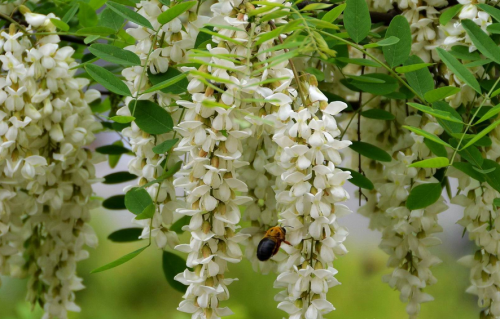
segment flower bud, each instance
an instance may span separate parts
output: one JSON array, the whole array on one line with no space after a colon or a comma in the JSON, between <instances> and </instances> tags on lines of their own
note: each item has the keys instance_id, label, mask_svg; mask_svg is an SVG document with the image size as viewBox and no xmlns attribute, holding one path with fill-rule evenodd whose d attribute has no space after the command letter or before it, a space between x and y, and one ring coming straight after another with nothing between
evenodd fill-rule
<instances>
[{"instance_id":1,"label":"flower bud","mask_svg":"<svg viewBox=\"0 0 500 319\"><path fill-rule=\"evenodd\" d=\"M205 308L204 311L204 313L207 319L211 319L212 317L212 308Z\"/></svg>"},{"instance_id":2,"label":"flower bud","mask_svg":"<svg viewBox=\"0 0 500 319\"><path fill-rule=\"evenodd\" d=\"M302 309L303 307L303 303L302 299L299 299L295 300L294 304L297 308Z\"/></svg>"},{"instance_id":3,"label":"flower bud","mask_svg":"<svg viewBox=\"0 0 500 319\"><path fill-rule=\"evenodd\" d=\"M210 248L206 245L204 246L203 246L202 250L202 254L204 258L207 258L212 255L212 252Z\"/></svg>"},{"instance_id":4,"label":"flower bud","mask_svg":"<svg viewBox=\"0 0 500 319\"><path fill-rule=\"evenodd\" d=\"M205 281L205 286L212 287L214 287L214 281L213 277L208 277Z\"/></svg>"},{"instance_id":5,"label":"flower bud","mask_svg":"<svg viewBox=\"0 0 500 319\"><path fill-rule=\"evenodd\" d=\"M211 225L208 221L204 221L202 225L202 229L203 233L208 234L211 229Z\"/></svg>"},{"instance_id":6,"label":"flower bud","mask_svg":"<svg viewBox=\"0 0 500 319\"><path fill-rule=\"evenodd\" d=\"M316 270L320 269L324 269L322 263L318 260L315 264L314 269Z\"/></svg>"},{"instance_id":7,"label":"flower bud","mask_svg":"<svg viewBox=\"0 0 500 319\"><path fill-rule=\"evenodd\" d=\"M20 5L18 9L23 15L27 13L31 13L31 10L27 7L24 5Z\"/></svg>"}]
</instances>

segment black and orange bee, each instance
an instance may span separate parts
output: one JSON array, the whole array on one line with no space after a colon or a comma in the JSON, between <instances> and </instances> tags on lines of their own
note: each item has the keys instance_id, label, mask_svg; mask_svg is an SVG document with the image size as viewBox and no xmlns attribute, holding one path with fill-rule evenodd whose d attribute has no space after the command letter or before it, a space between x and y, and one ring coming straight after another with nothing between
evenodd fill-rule
<instances>
[{"instance_id":1,"label":"black and orange bee","mask_svg":"<svg viewBox=\"0 0 500 319\"><path fill-rule=\"evenodd\" d=\"M263 238L260 242L257 248L257 258L261 261L267 261L278 252L282 242L287 243L285 244L292 245L287 241L285 240L286 232L285 227L275 226L268 230Z\"/></svg>"}]
</instances>

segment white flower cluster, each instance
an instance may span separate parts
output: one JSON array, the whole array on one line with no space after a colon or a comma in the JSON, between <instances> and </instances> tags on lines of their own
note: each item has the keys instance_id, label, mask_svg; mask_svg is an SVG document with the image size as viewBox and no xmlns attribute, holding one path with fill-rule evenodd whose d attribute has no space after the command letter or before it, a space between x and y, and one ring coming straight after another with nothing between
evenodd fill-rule
<instances>
[{"instance_id":1,"label":"white flower cluster","mask_svg":"<svg viewBox=\"0 0 500 319\"><path fill-rule=\"evenodd\" d=\"M462 192L452 199L452 203L457 204L464 207L464 215L458 223L466 229L470 240L474 241L477 249L473 255L465 256L458 261L462 264L470 268L470 279L471 285L467 290L467 292L478 296L478 304L482 309L481 318L494 319L500 318L500 270L499 266L500 250L500 220L498 216L498 210L494 203L495 198L500 198L500 193L486 183L482 183L456 169L450 168L450 175L457 178L459 183L458 189ZM486 158L496 161L500 156L500 133L497 127L490 136L492 140L492 146L486 151Z\"/></svg>"},{"instance_id":2,"label":"white flower cluster","mask_svg":"<svg viewBox=\"0 0 500 319\"><path fill-rule=\"evenodd\" d=\"M481 27L482 30L488 34L487 26L493 23L492 19L488 13L480 10L477 4L484 3L491 3L488 1L480 1L460 0L459 4L464 5L454 19L453 19L444 26L439 26L442 32L441 37L440 46L448 50L453 47L457 47L458 49L462 49L465 53L470 52L477 52L477 50L461 24L462 20L469 19ZM475 100L476 93L472 88L456 77L454 73L447 69L443 76L448 80L450 86L460 87L462 89L458 93L446 98L446 100L452 107L456 108L463 104L470 103ZM489 77L485 73L483 66L477 66L470 69L477 78L484 76Z\"/></svg>"},{"instance_id":3,"label":"white flower cluster","mask_svg":"<svg viewBox=\"0 0 500 319\"><path fill-rule=\"evenodd\" d=\"M141 65L124 69L122 73L134 97L138 96L138 100L153 100L170 112L174 121L179 123L183 113L180 108L172 105L173 101L178 99L178 95L157 91L150 93L141 93L153 85L148 78L148 74L161 74L167 72L172 65L179 63L187 62L187 50L193 48L199 27L208 21L206 17L196 15L195 11L188 11L166 24L161 25L156 18L163 12L169 9L158 0L149 0L138 3L137 12L147 19L156 31L140 26L126 30L138 43L124 48L140 56ZM129 163L129 171L139 177L139 187L160 178L165 168L171 168L180 159L178 153L172 152L157 155L152 149L165 141L174 139L177 133L171 132L153 136L141 130L133 121L130 127L123 129L123 135L128 138L135 156ZM182 201L178 200L173 183L173 176L145 188L157 206L153 219L145 219L135 222L144 227L141 238L153 237L158 248L162 249L168 246L175 247L179 242L177 234L169 229L179 216L174 214L176 209L183 206ZM128 116L133 115L128 104L135 103L134 98L127 98L123 107L117 111L118 115ZM129 190L133 186L127 186L124 191Z\"/></svg>"},{"instance_id":4,"label":"white flower cluster","mask_svg":"<svg viewBox=\"0 0 500 319\"><path fill-rule=\"evenodd\" d=\"M472 43L461 23L462 20L468 19L473 21L487 33L487 26L493 23L492 19L488 13L483 11L477 7L477 4L491 3L495 5L497 1L488 1L482 0L478 1L464 0L457 1L462 7L458 14L444 26L441 27L445 37L442 44L446 48L456 45L464 45L468 47L469 52L473 52L477 49Z\"/></svg>"},{"instance_id":5,"label":"white flower cluster","mask_svg":"<svg viewBox=\"0 0 500 319\"><path fill-rule=\"evenodd\" d=\"M500 283L498 279L500 272L499 266L500 246L499 247L500 226L497 211L493 204L493 200L500 196L498 192L493 189L487 184L482 184L478 181L456 170L454 174L459 180L460 188L463 193L453 198L452 203L460 205L464 207L464 217L458 222L467 230L470 239L474 241L477 247L475 254L466 256L459 260L460 263L470 268L470 277L471 285L467 290L467 292L478 296L478 304L482 309L481 318L496 319L500 318Z\"/></svg>"},{"instance_id":6,"label":"white flower cluster","mask_svg":"<svg viewBox=\"0 0 500 319\"><path fill-rule=\"evenodd\" d=\"M343 243L348 234L347 230L338 224L337 218L350 212L346 206L338 203L348 199L349 195L342 186L351 174L335 167L342 162L339 151L350 145L350 141L341 141L337 139L340 133L334 116L348 106L342 102L333 102L328 105L327 98L318 90L316 79L311 75L307 82L298 83L298 89L308 93L301 94L306 100L297 99L295 89L291 88L267 98L280 101L275 103L279 108L278 112L274 115L279 124L272 139L280 146L276 152L273 172L278 175L282 183L276 185L277 207L283 224L287 229L287 239L292 246L284 245L289 257L280 264L280 273L275 283L275 287L285 289L275 297L281 303L277 306L294 318L318 319L335 308L325 297L329 288L339 284L334 276L337 272L333 267L332 263L337 257L347 252Z\"/></svg>"},{"instance_id":7,"label":"white flower cluster","mask_svg":"<svg viewBox=\"0 0 500 319\"><path fill-rule=\"evenodd\" d=\"M102 127L94 118L88 103L100 98L100 93L95 90L82 91L89 83L88 79L74 77L76 63L72 57L74 50L70 47L59 47L60 38L56 35L32 36L37 32L55 32L55 28L50 19L56 18L52 13L47 16L28 12L24 15L29 26L27 30L19 30L14 24L0 32L0 60L1 64L0 83L0 201L0 273L15 276L29 276L27 300L42 305L45 311L44 318L67 318L67 311L78 311L74 292L84 287L76 273L77 262L88 257L88 252L82 249L85 245L96 247L97 238L88 223L90 217L89 210L97 205L91 198L92 192L91 183L96 181L93 163L100 159L83 148L94 140L94 132Z\"/></svg>"},{"instance_id":8,"label":"white flower cluster","mask_svg":"<svg viewBox=\"0 0 500 319\"><path fill-rule=\"evenodd\" d=\"M394 269L391 274L384 276L384 281L401 292L400 299L408 304L406 309L411 318L415 318L419 312L421 303L433 300L431 296L423 292L423 288L435 283L436 279L432 275L430 268L440 262L439 258L431 254L428 247L440 244L440 240L432 235L442 230L438 223L436 215L448 209L442 197L434 204L426 208L410 211L405 205L411 188L424 183L435 183L440 182L433 177L435 170L408 167L411 163L432 157L422 137L403 129L401 125L409 125L419 127L430 133L438 135L442 133L442 129L434 119L428 116L413 115L407 116L405 108L396 101L392 101L393 105L387 109L396 116L395 123L380 123L384 121L363 119L363 123L361 133L363 141L388 149L393 156L392 161L387 163L380 163L370 160L362 160L362 167L368 177L375 183L374 191L362 191L369 201L359 209L360 213L370 218L370 227L382 231L382 241L379 247L389 255L388 266Z\"/></svg>"},{"instance_id":9,"label":"white flower cluster","mask_svg":"<svg viewBox=\"0 0 500 319\"><path fill-rule=\"evenodd\" d=\"M188 88L192 101L176 101L187 110L184 120L176 127L182 138L176 150L186 152L187 162L182 171L183 176L176 179L174 184L187 192L187 208L177 210L180 214L191 216L190 224L184 228L191 232L190 243L177 246L178 250L188 253L187 264L193 271L188 269L176 276L177 280L189 286L178 310L192 314L192 318L218 318L232 314L229 308L220 306L220 302L229 298L228 286L236 279L224 278L228 263L238 263L243 256L239 244L248 236L237 232L240 217L239 206L251 201L250 197L237 195L248 191L248 187L237 174L237 169L247 164L242 161L243 143L251 134L251 129L241 126L243 118L241 110L248 107L242 98L255 96L262 98L261 92L266 93L266 89L259 90L258 86L245 89L249 80L256 80L249 77L253 69L244 60L253 56L252 48L247 48L247 42L252 35L248 29L255 26L248 23L247 8L241 1L236 3L222 2L212 4L211 9L214 15L210 20L220 26L218 33L235 41L229 41L215 36L211 38L218 47L207 46L208 54L207 65L202 65L197 71L213 77L215 85L198 76L191 76ZM239 13L233 12L233 5L239 9Z\"/></svg>"},{"instance_id":10,"label":"white flower cluster","mask_svg":"<svg viewBox=\"0 0 500 319\"><path fill-rule=\"evenodd\" d=\"M253 199L253 203L247 204L244 215L245 219L251 221L251 226L241 231L251 235L246 242L245 254L247 259L252 263L254 270L266 274L277 270L278 261L274 258L265 262L259 261L257 257L257 248L259 243L269 228L278 224L278 216L276 210L276 202L274 188L275 183L277 182L276 177L269 173L266 169L272 162L278 146L271 139L272 133L264 131L272 127L266 125L260 126L255 125L250 128L255 129L252 133L252 136L261 136L256 139L247 139L244 144L243 159L251 164L241 168L238 172L247 185L249 190L249 194Z\"/></svg>"}]
</instances>

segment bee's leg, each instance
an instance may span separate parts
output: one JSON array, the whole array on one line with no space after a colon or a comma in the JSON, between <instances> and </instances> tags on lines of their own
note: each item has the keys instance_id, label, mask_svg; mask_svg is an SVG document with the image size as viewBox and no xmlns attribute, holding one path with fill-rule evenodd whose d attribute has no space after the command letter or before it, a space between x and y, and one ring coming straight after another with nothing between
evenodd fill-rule
<instances>
[{"instance_id":1,"label":"bee's leg","mask_svg":"<svg viewBox=\"0 0 500 319\"><path fill-rule=\"evenodd\" d=\"M293 246L290 242L286 241L283 241L284 243L289 245L292 246Z\"/></svg>"}]
</instances>

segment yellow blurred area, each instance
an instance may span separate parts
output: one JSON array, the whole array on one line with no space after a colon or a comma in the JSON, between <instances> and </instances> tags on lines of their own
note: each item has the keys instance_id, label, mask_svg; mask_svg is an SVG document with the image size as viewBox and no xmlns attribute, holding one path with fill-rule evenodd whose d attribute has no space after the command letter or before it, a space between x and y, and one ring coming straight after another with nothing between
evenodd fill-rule
<instances>
[{"instance_id":1,"label":"yellow blurred area","mask_svg":"<svg viewBox=\"0 0 500 319\"><path fill-rule=\"evenodd\" d=\"M156 319L160 318L177 319L189 319L190 315L178 312L175 308L182 299L181 293L170 288L163 275L161 263L161 251L154 248L149 248L136 258L121 266L98 274L89 274L90 271L144 245L144 242L119 244L110 242L106 238L109 233L118 228L110 222L109 214L128 214L125 212L114 212L94 211L93 225L99 235L100 245L96 250L90 250L91 258L80 263L79 274L84 277L85 290L77 293L77 302L82 308L81 313L70 313L70 319ZM385 263L387 258L385 254L375 247L373 243L355 243L347 241L347 247L351 252L334 263L339 272L337 276L342 285L331 288L328 298L334 305L337 310L325 316L327 318L370 319L400 319L407 318L404 304L399 301L399 295L381 280L382 275L388 273ZM478 310L474 296L464 293L468 283L468 270L457 263L455 256L451 256L444 250L435 251L444 262L433 269L439 283L426 290L436 298L434 302L424 304L419 319L442 319L446 318L461 319L478 318ZM274 275L263 275L255 273L247 260L243 260L240 264L231 265L227 277L236 277L240 279L230 285L231 298L222 305L230 307L235 313L230 319L279 318L287 317L285 313L277 309L274 295L279 291L273 288ZM22 280L2 278L2 286L0 290L0 319L30 319L41 318L41 311L30 312L30 308L24 301L26 281ZM187 236L183 235L182 240L187 241Z\"/></svg>"}]
</instances>

